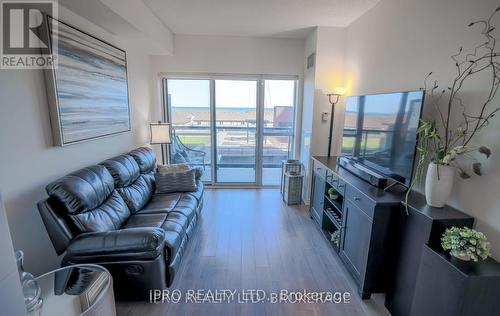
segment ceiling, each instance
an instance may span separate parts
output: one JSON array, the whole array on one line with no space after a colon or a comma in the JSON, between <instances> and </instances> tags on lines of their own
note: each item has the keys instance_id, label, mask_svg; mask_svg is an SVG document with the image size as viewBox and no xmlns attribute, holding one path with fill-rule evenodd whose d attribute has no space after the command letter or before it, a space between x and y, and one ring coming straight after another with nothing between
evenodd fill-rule
<instances>
[{"instance_id":1,"label":"ceiling","mask_svg":"<svg viewBox=\"0 0 500 316\"><path fill-rule=\"evenodd\" d=\"M98 25L113 35L136 34L140 34L139 30L110 8L98 0L88 0L84 1L78 0L59 0L59 4L65 7L90 21L95 24Z\"/></svg>"},{"instance_id":2,"label":"ceiling","mask_svg":"<svg viewBox=\"0 0 500 316\"><path fill-rule=\"evenodd\" d=\"M314 26L346 27L381 0L142 0L162 22L177 34L216 35L247 36L305 38Z\"/></svg>"},{"instance_id":3,"label":"ceiling","mask_svg":"<svg viewBox=\"0 0 500 316\"><path fill-rule=\"evenodd\" d=\"M58 0L59 8L59 17L64 21L70 17L68 10L98 26L117 38L107 40L112 42L116 40L115 44L127 49L147 49L152 53L160 55L165 54L169 55L173 53L173 34L169 29L154 13L145 3L139 0Z\"/></svg>"}]
</instances>

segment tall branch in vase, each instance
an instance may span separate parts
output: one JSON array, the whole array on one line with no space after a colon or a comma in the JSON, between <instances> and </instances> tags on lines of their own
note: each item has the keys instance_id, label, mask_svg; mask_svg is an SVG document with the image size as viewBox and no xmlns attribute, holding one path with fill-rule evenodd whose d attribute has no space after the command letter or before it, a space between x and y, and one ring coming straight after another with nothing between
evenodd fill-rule
<instances>
[{"instance_id":1,"label":"tall branch in vase","mask_svg":"<svg viewBox=\"0 0 500 316\"><path fill-rule=\"evenodd\" d=\"M415 178L406 197L407 201L410 191L421 181L424 168L427 163L434 163L438 166L452 166L459 170L460 177L464 179L470 178L472 174L482 176L482 165L473 152L478 152L489 158L492 152L487 145L473 145L474 138L487 126L500 109L499 104L494 104L494 100L500 85L500 64L499 60L500 52L496 46L496 40L493 34L495 28L492 22L500 10L499 6L487 19L471 22L468 26L472 28L478 28L483 39L482 43L467 52L461 46L456 54L451 56L456 69L456 76L451 85L446 88L441 88L436 80L429 84L433 73L429 73L424 80L424 87L428 100L436 109L438 116L437 120L422 120L418 130L419 138L419 144L417 150L420 156L417 162ZM479 107L464 103L460 96L464 87L474 76L485 75L490 78L489 83L482 96L482 100ZM457 113L461 114L459 122L452 126L452 115Z\"/></svg>"}]
</instances>

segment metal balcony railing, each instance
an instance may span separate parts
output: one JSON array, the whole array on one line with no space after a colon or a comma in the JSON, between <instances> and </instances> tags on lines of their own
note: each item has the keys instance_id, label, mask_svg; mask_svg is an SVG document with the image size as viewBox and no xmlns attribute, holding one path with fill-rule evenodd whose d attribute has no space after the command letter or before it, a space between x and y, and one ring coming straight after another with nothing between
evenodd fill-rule
<instances>
[{"instance_id":1,"label":"metal balcony railing","mask_svg":"<svg viewBox=\"0 0 500 316\"><path fill-rule=\"evenodd\" d=\"M220 168L228 167L235 168L255 168L255 142L256 128L254 123L248 121L244 126L233 124L236 122L220 122L216 125L217 137L217 166ZM263 152L263 168L279 168L281 165L281 161L288 158L293 139L293 129L288 127L273 127L265 126L263 130L264 149ZM210 127L199 124L191 125L173 124L172 128L175 135L178 136L184 145L196 151L201 151L206 153L206 157L210 157L211 147ZM210 164L209 158L204 160L206 165Z\"/></svg>"}]
</instances>

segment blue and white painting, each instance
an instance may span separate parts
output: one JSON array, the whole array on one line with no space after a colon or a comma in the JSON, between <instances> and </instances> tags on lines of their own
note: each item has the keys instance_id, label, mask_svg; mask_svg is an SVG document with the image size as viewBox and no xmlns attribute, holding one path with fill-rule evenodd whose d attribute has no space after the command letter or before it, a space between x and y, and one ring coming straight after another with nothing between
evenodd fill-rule
<instances>
[{"instance_id":1,"label":"blue and white painting","mask_svg":"<svg viewBox=\"0 0 500 316\"><path fill-rule=\"evenodd\" d=\"M130 116L128 98L126 55L124 51L84 33L61 22L51 19L51 35L57 37L57 46L54 55L57 51L57 66L54 70L54 75L57 101L59 126L61 137L61 145L68 144L103 136L124 132L130 130Z\"/></svg>"}]
</instances>

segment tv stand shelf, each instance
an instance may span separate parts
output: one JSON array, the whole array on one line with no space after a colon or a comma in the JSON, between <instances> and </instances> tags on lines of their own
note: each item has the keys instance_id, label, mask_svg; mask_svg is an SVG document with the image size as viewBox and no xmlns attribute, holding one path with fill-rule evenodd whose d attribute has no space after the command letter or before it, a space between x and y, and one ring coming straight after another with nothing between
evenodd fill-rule
<instances>
[{"instance_id":1,"label":"tv stand shelf","mask_svg":"<svg viewBox=\"0 0 500 316\"><path fill-rule=\"evenodd\" d=\"M342 223L341 224L341 219L340 217L337 221L332 213L326 210L325 209L324 214L332 224L338 228L336 229L341 229Z\"/></svg>"},{"instance_id":2,"label":"tv stand shelf","mask_svg":"<svg viewBox=\"0 0 500 316\"><path fill-rule=\"evenodd\" d=\"M326 193L325 195L325 199L340 213L342 213L342 201L335 201L331 199L330 198Z\"/></svg>"}]
</instances>

